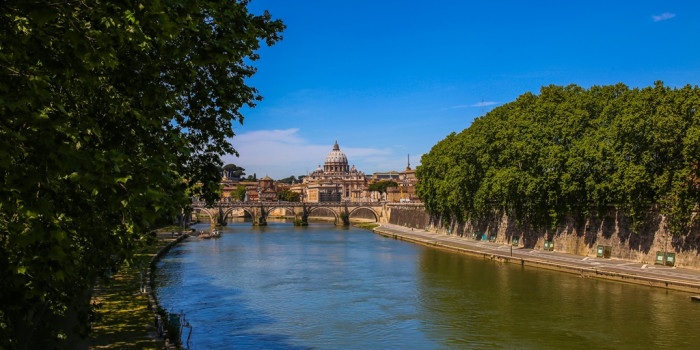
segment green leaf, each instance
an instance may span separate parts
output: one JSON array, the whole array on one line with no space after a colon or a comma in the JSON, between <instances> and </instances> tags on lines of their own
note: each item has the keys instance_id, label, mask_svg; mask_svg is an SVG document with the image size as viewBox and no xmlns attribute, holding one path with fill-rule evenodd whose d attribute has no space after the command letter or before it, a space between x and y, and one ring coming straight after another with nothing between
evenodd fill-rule
<instances>
[{"instance_id":1,"label":"green leaf","mask_svg":"<svg viewBox=\"0 0 700 350\"><path fill-rule=\"evenodd\" d=\"M116 182L119 183L124 184L128 181L132 179L132 177L131 175L127 175L127 176L116 178Z\"/></svg>"}]
</instances>

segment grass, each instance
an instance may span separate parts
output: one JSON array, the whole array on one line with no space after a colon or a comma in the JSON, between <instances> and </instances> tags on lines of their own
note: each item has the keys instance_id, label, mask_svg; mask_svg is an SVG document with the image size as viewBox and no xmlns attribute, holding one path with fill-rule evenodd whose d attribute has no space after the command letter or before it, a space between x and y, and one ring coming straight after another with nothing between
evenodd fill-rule
<instances>
[{"instance_id":1,"label":"grass","mask_svg":"<svg viewBox=\"0 0 700 350\"><path fill-rule=\"evenodd\" d=\"M89 349L162 349L165 341L157 338L157 331L154 325L154 316L149 307L147 294L141 292L141 270L145 273L148 269L150 261L158 251L174 240L171 236L170 230L161 230L157 235L158 239L135 256L132 265L124 264L108 283L104 283L96 286L93 295L92 303L97 305L96 318L92 325L92 332L89 341Z\"/></svg>"},{"instance_id":2,"label":"grass","mask_svg":"<svg viewBox=\"0 0 700 350\"><path fill-rule=\"evenodd\" d=\"M357 227L359 227L358 228L370 230L370 231L379 226L380 226L378 223L374 222L368 222L364 223L358 223L353 225Z\"/></svg>"}]
</instances>

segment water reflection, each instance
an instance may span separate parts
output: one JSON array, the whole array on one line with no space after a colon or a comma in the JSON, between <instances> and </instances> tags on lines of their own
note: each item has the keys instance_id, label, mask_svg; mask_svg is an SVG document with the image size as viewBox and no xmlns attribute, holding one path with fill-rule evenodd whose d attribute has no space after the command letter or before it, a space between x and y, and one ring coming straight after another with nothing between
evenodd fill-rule
<instances>
[{"instance_id":1,"label":"water reflection","mask_svg":"<svg viewBox=\"0 0 700 350\"><path fill-rule=\"evenodd\" d=\"M697 344L700 338L689 323L681 321L694 318L700 310L688 302L687 295L640 286L588 279L566 274L542 270L526 269L519 266L478 259L436 250L424 250L420 257L420 279L419 290L424 332L434 341L447 348L527 348L532 349L647 348L651 347L670 348L675 347L686 348L691 344Z\"/></svg>"},{"instance_id":2,"label":"water reflection","mask_svg":"<svg viewBox=\"0 0 700 350\"><path fill-rule=\"evenodd\" d=\"M229 348L303 349L362 348L508 348L533 349L687 347L700 341L691 322L678 321L694 319L700 305L690 304L686 295L638 286L586 279L571 275L482 260L385 238L360 229L338 229L331 224L314 224L303 229L284 223L275 223L259 229L244 223L230 225L219 240L189 240L174 248L157 266L158 296L165 307L177 312L183 310L193 327L192 349Z\"/></svg>"}]
</instances>

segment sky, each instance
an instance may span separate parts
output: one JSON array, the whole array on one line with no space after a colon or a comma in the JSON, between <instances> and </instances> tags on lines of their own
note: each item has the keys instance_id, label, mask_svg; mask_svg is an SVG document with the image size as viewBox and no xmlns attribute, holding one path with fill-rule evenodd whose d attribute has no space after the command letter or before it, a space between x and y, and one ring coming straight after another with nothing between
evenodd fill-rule
<instances>
[{"instance_id":1,"label":"sky","mask_svg":"<svg viewBox=\"0 0 700 350\"><path fill-rule=\"evenodd\" d=\"M525 0L457 1L371 0L252 0L248 7L255 15L267 10L286 25L282 40L271 47L261 46L259 60L252 62L259 72L246 82L255 87L264 98L255 108L245 108L243 124L234 124L235 137L231 141L240 156L226 155L222 160L245 168L247 175L268 176L277 179L308 174L322 164L336 141L352 165L368 174L405 169L409 156L412 169L420 164L420 157L452 132L458 133L470 126L473 120L527 92L538 93L542 86L575 84L584 87L622 83L632 88L652 86L658 80L669 86L699 85L700 76L700 2L688 0L529 1Z\"/></svg>"}]
</instances>

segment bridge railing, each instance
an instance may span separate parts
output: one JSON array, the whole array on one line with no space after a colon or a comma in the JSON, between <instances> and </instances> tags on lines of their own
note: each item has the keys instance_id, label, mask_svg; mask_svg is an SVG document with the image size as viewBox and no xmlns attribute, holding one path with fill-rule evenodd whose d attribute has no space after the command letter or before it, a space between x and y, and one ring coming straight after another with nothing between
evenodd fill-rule
<instances>
[{"instance_id":1,"label":"bridge railing","mask_svg":"<svg viewBox=\"0 0 700 350\"><path fill-rule=\"evenodd\" d=\"M267 206L285 206L300 207L306 205L306 206L323 207L335 207L350 206L354 207L365 206L380 206L387 203L386 201L364 202L350 202L346 201L336 202L304 202L272 201L246 201L248 202L238 201L230 202L222 201L209 205L203 201L193 201L191 205L195 208L215 208L220 207L225 208L236 207Z\"/></svg>"}]
</instances>

